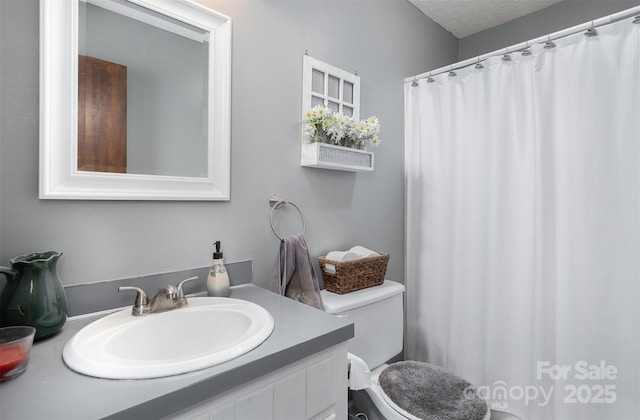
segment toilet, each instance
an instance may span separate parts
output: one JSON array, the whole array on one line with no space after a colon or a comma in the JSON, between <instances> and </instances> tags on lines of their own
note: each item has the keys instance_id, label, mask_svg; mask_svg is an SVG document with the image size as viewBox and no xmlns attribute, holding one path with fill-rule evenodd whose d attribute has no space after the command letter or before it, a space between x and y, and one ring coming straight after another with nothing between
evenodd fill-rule
<instances>
[{"instance_id":1,"label":"toilet","mask_svg":"<svg viewBox=\"0 0 640 420\"><path fill-rule=\"evenodd\" d=\"M358 410L366 414L369 420L383 419L392 420L421 420L395 404L383 390L378 379L382 373L388 366L385 362L401 353L403 348L403 301L404 285L386 279L382 285L371 287L340 295L325 290L321 291L325 311L340 317L346 318L354 323L355 337L348 343L349 353L364 361L371 371L371 385L363 390L352 392ZM490 420L491 414L487 407L486 414L481 420Z\"/></svg>"}]
</instances>

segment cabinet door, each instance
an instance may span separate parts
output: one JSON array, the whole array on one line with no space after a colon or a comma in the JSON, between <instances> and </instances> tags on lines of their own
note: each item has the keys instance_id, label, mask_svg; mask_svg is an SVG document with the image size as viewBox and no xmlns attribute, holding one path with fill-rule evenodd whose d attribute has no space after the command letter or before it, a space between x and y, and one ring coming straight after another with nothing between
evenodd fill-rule
<instances>
[{"instance_id":1,"label":"cabinet door","mask_svg":"<svg viewBox=\"0 0 640 420\"><path fill-rule=\"evenodd\" d=\"M218 420L236 420L235 413L235 404L232 402L220 407L218 407L209 413L205 413L206 417L203 417L203 420L217 419Z\"/></svg>"},{"instance_id":2,"label":"cabinet door","mask_svg":"<svg viewBox=\"0 0 640 420\"><path fill-rule=\"evenodd\" d=\"M306 419L306 392L305 394L306 378L305 371L301 370L274 383L274 415L275 419Z\"/></svg>"},{"instance_id":3,"label":"cabinet door","mask_svg":"<svg viewBox=\"0 0 640 420\"><path fill-rule=\"evenodd\" d=\"M331 357L309 366L306 370L306 384L307 418L311 418L336 404L336 358L333 354ZM346 375L346 366L343 373Z\"/></svg>"},{"instance_id":4,"label":"cabinet door","mask_svg":"<svg viewBox=\"0 0 640 420\"><path fill-rule=\"evenodd\" d=\"M91 57L78 55L78 170L83 171L116 172L125 174L127 167L127 70L125 66Z\"/></svg>"},{"instance_id":5,"label":"cabinet door","mask_svg":"<svg viewBox=\"0 0 640 420\"><path fill-rule=\"evenodd\" d=\"M236 400L236 419L251 420L273 420L273 385L268 385Z\"/></svg>"}]
</instances>

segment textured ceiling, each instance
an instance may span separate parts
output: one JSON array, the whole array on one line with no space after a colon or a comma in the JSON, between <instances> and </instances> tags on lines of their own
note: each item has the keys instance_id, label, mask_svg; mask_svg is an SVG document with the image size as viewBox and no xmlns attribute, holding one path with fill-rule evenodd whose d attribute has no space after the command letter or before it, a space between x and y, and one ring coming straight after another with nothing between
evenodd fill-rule
<instances>
[{"instance_id":1,"label":"textured ceiling","mask_svg":"<svg viewBox=\"0 0 640 420\"><path fill-rule=\"evenodd\" d=\"M563 0L408 0L425 14L459 39L493 27L542 9L557 3Z\"/></svg>"}]
</instances>

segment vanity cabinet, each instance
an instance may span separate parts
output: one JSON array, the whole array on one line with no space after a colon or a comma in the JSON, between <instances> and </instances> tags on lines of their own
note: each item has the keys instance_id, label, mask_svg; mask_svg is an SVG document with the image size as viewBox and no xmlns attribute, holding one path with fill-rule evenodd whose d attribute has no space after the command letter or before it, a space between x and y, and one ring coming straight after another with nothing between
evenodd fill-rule
<instances>
[{"instance_id":1,"label":"vanity cabinet","mask_svg":"<svg viewBox=\"0 0 640 420\"><path fill-rule=\"evenodd\" d=\"M189 420L344 420L347 415L347 346L345 342L315 354L248 383L169 417L173 419Z\"/></svg>"}]
</instances>

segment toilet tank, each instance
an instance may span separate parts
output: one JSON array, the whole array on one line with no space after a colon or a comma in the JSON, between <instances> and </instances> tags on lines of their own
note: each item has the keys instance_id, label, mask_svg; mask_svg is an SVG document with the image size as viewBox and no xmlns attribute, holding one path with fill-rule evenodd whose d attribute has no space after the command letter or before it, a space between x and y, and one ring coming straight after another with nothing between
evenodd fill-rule
<instances>
[{"instance_id":1,"label":"toilet tank","mask_svg":"<svg viewBox=\"0 0 640 420\"><path fill-rule=\"evenodd\" d=\"M355 335L348 344L349 352L363 359L372 370L384 363L401 352L403 347L403 299L404 285L386 279L382 285L372 287L340 295L325 290L321 291L325 311L340 317L345 317L354 323Z\"/></svg>"}]
</instances>

